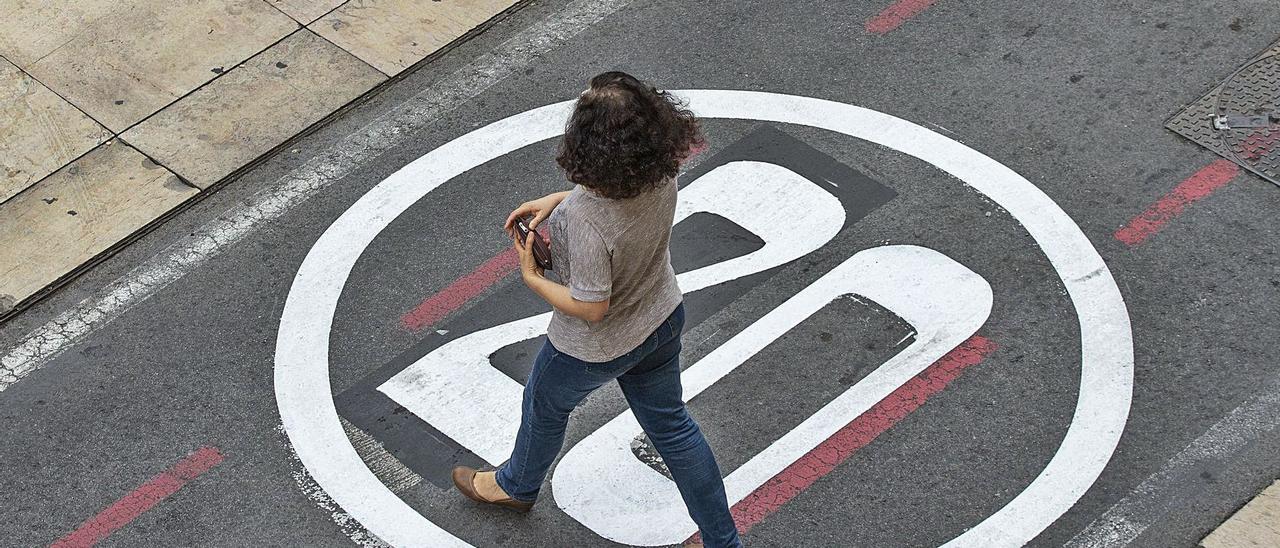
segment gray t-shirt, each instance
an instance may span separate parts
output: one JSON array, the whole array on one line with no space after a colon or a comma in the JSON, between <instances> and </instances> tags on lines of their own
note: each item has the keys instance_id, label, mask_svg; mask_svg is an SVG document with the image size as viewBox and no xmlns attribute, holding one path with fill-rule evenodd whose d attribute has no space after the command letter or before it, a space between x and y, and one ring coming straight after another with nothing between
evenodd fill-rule
<instances>
[{"instance_id":1,"label":"gray t-shirt","mask_svg":"<svg viewBox=\"0 0 1280 548\"><path fill-rule=\"evenodd\" d=\"M676 204L677 185L674 179L668 179L643 195L623 200L604 198L581 186L576 187L553 211L546 221L550 238L554 272L575 299L586 302L610 301L609 308L601 322L589 322L555 311L548 328L548 338L558 350L578 359L589 362L606 362L625 354L641 344L676 308L683 298L670 262L669 243Z\"/></svg>"}]
</instances>

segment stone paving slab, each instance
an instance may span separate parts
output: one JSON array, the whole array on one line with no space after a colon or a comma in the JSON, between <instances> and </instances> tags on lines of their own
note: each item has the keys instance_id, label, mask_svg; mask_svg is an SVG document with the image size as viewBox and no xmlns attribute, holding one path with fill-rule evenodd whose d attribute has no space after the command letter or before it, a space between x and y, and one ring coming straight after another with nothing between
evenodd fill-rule
<instances>
[{"instance_id":1,"label":"stone paving slab","mask_svg":"<svg viewBox=\"0 0 1280 548\"><path fill-rule=\"evenodd\" d=\"M79 5L79 2L21 2L9 15L25 24L0 23L2 54L43 83L116 133L122 131L296 30L298 23L262 0L206 0L176 4L167 0L131 0L104 8L97 0L78 7L84 16L71 18L56 14L63 4ZM47 39L48 34L59 35L59 40Z\"/></svg>"},{"instance_id":2,"label":"stone paving slab","mask_svg":"<svg viewBox=\"0 0 1280 548\"><path fill-rule=\"evenodd\" d=\"M0 203L2 203L77 157L110 138L111 133L70 104L5 60L0 58Z\"/></svg>"},{"instance_id":3,"label":"stone paving slab","mask_svg":"<svg viewBox=\"0 0 1280 548\"><path fill-rule=\"evenodd\" d=\"M22 301L106 250L197 193L197 189L183 183L171 172L124 143L114 140L101 145L0 206L0 301L9 303Z\"/></svg>"},{"instance_id":4,"label":"stone paving slab","mask_svg":"<svg viewBox=\"0 0 1280 548\"><path fill-rule=\"evenodd\" d=\"M305 29L301 29L292 35L202 88L122 134L124 140L199 187L206 188L272 149L385 80L385 76L369 65Z\"/></svg>"},{"instance_id":5,"label":"stone paving slab","mask_svg":"<svg viewBox=\"0 0 1280 548\"><path fill-rule=\"evenodd\" d=\"M426 2L415 0L352 0L317 21L310 23L309 28L390 76L395 75L517 3L515 0L437 0Z\"/></svg>"},{"instance_id":6,"label":"stone paving slab","mask_svg":"<svg viewBox=\"0 0 1280 548\"><path fill-rule=\"evenodd\" d=\"M1200 543L1203 548L1273 548L1280 547L1280 480L1276 482L1243 507Z\"/></svg>"},{"instance_id":7,"label":"stone paving slab","mask_svg":"<svg viewBox=\"0 0 1280 548\"><path fill-rule=\"evenodd\" d=\"M0 138L0 320L4 321L62 281L189 198L259 158L403 70L511 8L518 0L204 0L176 3L159 0L0 0Z\"/></svg>"},{"instance_id":8,"label":"stone paving slab","mask_svg":"<svg viewBox=\"0 0 1280 548\"><path fill-rule=\"evenodd\" d=\"M318 19L333 9L344 3L345 0L267 0L274 6L302 24L308 24Z\"/></svg>"},{"instance_id":9,"label":"stone paving slab","mask_svg":"<svg viewBox=\"0 0 1280 548\"><path fill-rule=\"evenodd\" d=\"M5 0L0 6L0 17L4 17L0 29L0 53L15 65L26 67L34 64L42 58L70 41L95 22L121 9L127 9L130 1L106 0L82 0L62 2L51 2L47 0Z\"/></svg>"}]
</instances>

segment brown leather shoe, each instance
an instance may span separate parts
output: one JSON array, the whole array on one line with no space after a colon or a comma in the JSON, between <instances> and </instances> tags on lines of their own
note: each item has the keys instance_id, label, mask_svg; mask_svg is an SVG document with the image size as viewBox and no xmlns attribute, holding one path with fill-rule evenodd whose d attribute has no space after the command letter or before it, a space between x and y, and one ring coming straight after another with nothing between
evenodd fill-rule
<instances>
[{"instance_id":1,"label":"brown leather shoe","mask_svg":"<svg viewBox=\"0 0 1280 548\"><path fill-rule=\"evenodd\" d=\"M464 466L457 466L452 471L452 480L459 491L468 498L477 502L504 507L522 513L528 512L533 507L533 502L521 502L508 497L496 500L488 500L479 495L474 486L474 480L478 470Z\"/></svg>"}]
</instances>

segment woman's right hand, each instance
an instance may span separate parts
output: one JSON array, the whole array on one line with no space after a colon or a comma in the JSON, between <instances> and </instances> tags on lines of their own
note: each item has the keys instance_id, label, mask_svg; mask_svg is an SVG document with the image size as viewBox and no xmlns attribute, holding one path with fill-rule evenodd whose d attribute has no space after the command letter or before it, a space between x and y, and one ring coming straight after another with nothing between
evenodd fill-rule
<instances>
[{"instance_id":1,"label":"woman's right hand","mask_svg":"<svg viewBox=\"0 0 1280 548\"><path fill-rule=\"evenodd\" d=\"M517 219L525 216L532 215L532 220L528 222L529 229L534 229L551 214L552 210L568 195L566 191L545 196L541 198L523 203L510 213L504 225L505 230L509 233L514 233L514 225Z\"/></svg>"}]
</instances>

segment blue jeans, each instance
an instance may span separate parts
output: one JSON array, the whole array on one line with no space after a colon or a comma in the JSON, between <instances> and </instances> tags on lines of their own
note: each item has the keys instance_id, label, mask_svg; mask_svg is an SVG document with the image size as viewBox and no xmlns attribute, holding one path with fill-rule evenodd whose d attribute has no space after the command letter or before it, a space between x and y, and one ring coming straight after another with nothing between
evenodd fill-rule
<instances>
[{"instance_id":1,"label":"blue jeans","mask_svg":"<svg viewBox=\"0 0 1280 548\"><path fill-rule=\"evenodd\" d=\"M682 303L644 342L630 352L609 362L595 363L582 361L560 352L548 341L539 352L524 391L521 422L512 456L498 471L496 479L500 487L516 501L534 502L553 461L561 450L569 414L588 394L612 380L617 380L637 420L665 462L694 521L698 526L706 547L736 547L742 545L727 503L722 477L710 447L683 403L679 361L681 346L680 336L684 325L684 307Z\"/></svg>"}]
</instances>

